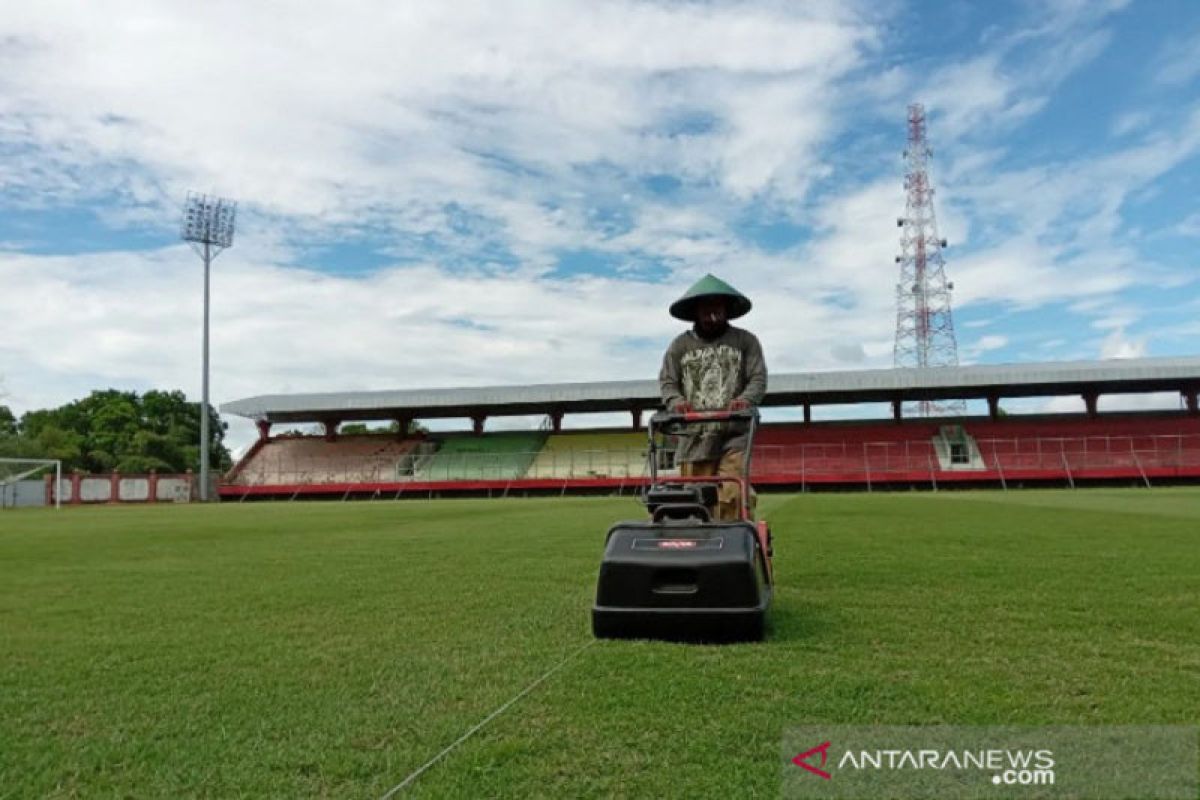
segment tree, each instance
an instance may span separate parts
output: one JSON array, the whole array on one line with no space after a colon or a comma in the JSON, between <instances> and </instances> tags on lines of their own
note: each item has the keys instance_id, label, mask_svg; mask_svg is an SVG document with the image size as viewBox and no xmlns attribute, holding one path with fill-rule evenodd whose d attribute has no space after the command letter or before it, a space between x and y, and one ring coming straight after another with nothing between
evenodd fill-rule
<instances>
[{"instance_id":1,"label":"tree","mask_svg":"<svg viewBox=\"0 0 1200 800\"><path fill-rule=\"evenodd\" d=\"M66 431L54 426L45 426L30 444L28 456L32 457L62 460L64 469L71 469L82 461L82 441L79 435L71 431Z\"/></svg>"},{"instance_id":2,"label":"tree","mask_svg":"<svg viewBox=\"0 0 1200 800\"><path fill-rule=\"evenodd\" d=\"M0 405L0 438L15 437L18 431L16 418L8 407L4 405Z\"/></svg>"},{"instance_id":3,"label":"tree","mask_svg":"<svg viewBox=\"0 0 1200 800\"><path fill-rule=\"evenodd\" d=\"M17 447L28 457L60 458L67 469L78 469L89 472L144 472L150 470L177 472L199 468L199 404L188 402L183 392L151 390L142 395L110 389L93 391L90 395L55 409L31 411L23 415L17 428ZM210 406L211 463L215 469L224 470L231 466L230 454L223 442L227 427Z\"/></svg>"}]
</instances>

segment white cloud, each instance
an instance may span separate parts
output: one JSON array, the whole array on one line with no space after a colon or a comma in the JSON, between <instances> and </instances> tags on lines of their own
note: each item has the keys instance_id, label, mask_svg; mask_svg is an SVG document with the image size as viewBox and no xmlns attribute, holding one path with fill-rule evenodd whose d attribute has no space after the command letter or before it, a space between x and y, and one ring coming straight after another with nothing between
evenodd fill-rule
<instances>
[{"instance_id":1,"label":"white cloud","mask_svg":"<svg viewBox=\"0 0 1200 800\"><path fill-rule=\"evenodd\" d=\"M673 331L662 287L627 276L546 280L560 249L601 249L620 259L643 254L667 264L675 292L705 269L716 269L755 297L764 342L812 332L819 352L830 354L835 333L821 305L794 291L767 291L794 263L757 252L729 231L737 211L747 200L794 207L826 171L818 150L837 129L830 101L836 85L876 43L875 22L850 4L441 3L394 4L361 0L338 8L300 2L287 7L117 2L101 9L48 2L8 8L0 25L0 140L19 156L0 163L7 201L41 208L103 200L112 221L173 229L185 189L215 190L241 201L243 233L214 271L214 396L223 399L260 392L632 377L653 373L660 342ZM24 407L61 402L101 381L195 388L198 315L196 264L183 248L49 258L6 253L0 269L24 288L0 300L19 335L11 346L12 381ZM282 266L305 261L296 240L335 241L369 229L385 239L404 234L389 250L405 265L355 279ZM668 174L703 188L687 205L660 203L633 188L648 174ZM606 203L628 215L630 229L614 233L596 221ZM43 343L69 325L90 333L48 353ZM487 249L513 254L516 269L489 267ZM779 364L803 363L807 354L778 348Z\"/></svg>"},{"instance_id":2,"label":"white cloud","mask_svg":"<svg viewBox=\"0 0 1200 800\"><path fill-rule=\"evenodd\" d=\"M1124 1L1108 3L1061 2L1036 4L1031 7L1033 16L1026 24L997 37L990 37L981 53L971 59L948 64L931 72L921 83L918 95L926 104L931 116L937 117L938 141L952 146L960 138L985 139L1018 127L1043 108L1053 90L1067 78L1099 56L1110 43L1111 33L1101 26L1109 16L1125 5Z\"/></svg>"},{"instance_id":3,"label":"white cloud","mask_svg":"<svg viewBox=\"0 0 1200 800\"><path fill-rule=\"evenodd\" d=\"M1074 414L1080 414L1087 410L1084 399L1080 396L1071 395L1046 398L1028 398L1010 402L1012 409L1021 413Z\"/></svg>"},{"instance_id":4,"label":"white cloud","mask_svg":"<svg viewBox=\"0 0 1200 800\"><path fill-rule=\"evenodd\" d=\"M1099 312L1105 315L1091 321L1091 327L1100 330L1115 332L1122 331L1136 322L1141 315L1134 307L1113 307L1103 304L1087 309L1093 313ZM1079 310L1085 310L1080 305Z\"/></svg>"},{"instance_id":5,"label":"white cloud","mask_svg":"<svg viewBox=\"0 0 1200 800\"><path fill-rule=\"evenodd\" d=\"M1130 111L1122 113L1115 118L1111 126L1111 135L1119 138L1146 128L1150 123L1153 117L1146 111Z\"/></svg>"},{"instance_id":6,"label":"white cloud","mask_svg":"<svg viewBox=\"0 0 1200 800\"><path fill-rule=\"evenodd\" d=\"M1143 411L1180 410L1183 406L1182 396L1177 392L1160 392L1156 393L1102 395L1098 400L1098 408L1099 412L1116 411Z\"/></svg>"},{"instance_id":7,"label":"white cloud","mask_svg":"<svg viewBox=\"0 0 1200 800\"><path fill-rule=\"evenodd\" d=\"M1147 337L1128 337L1123 328L1118 328L1113 330L1104 340L1101 346L1100 358L1109 359L1118 359L1139 358L1147 355Z\"/></svg>"},{"instance_id":8,"label":"white cloud","mask_svg":"<svg viewBox=\"0 0 1200 800\"><path fill-rule=\"evenodd\" d=\"M967 321L961 324L961 328L968 329L983 328L991 326L998 321L994 319L982 319L978 320L973 320Z\"/></svg>"},{"instance_id":9,"label":"white cloud","mask_svg":"<svg viewBox=\"0 0 1200 800\"><path fill-rule=\"evenodd\" d=\"M1176 234L1191 237L1200 237L1200 212L1196 212L1188 216L1177 224L1173 229Z\"/></svg>"},{"instance_id":10,"label":"white cloud","mask_svg":"<svg viewBox=\"0 0 1200 800\"><path fill-rule=\"evenodd\" d=\"M974 340L959 336L958 342L959 363L965 365L977 363L984 359L987 353L1005 348L1010 344L1007 336L991 334L982 336Z\"/></svg>"},{"instance_id":11,"label":"white cloud","mask_svg":"<svg viewBox=\"0 0 1200 800\"><path fill-rule=\"evenodd\" d=\"M1178 392L1159 392L1135 394L1114 394L1102 395L1098 398L1097 409L1100 413L1121 411L1125 412L1179 410L1182 406L1182 398ZM1005 402L1005 407L1020 413L1080 414L1086 410L1085 402L1081 396L1061 396L1050 398L1031 398Z\"/></svg>"},{"instance_id":12,"label":"white cloud","mask_svg":"<svg viewBox=\"0 0 1200 800\"><path fill-rule=\"evenodd\" d=\"M1055 300L1110 297L1137 282L1166 286L1182 279L1177 270L1150 269L1132 247L1121 212L1129 197L1200 151L1200 111L1195 111L1177 130L1154 131L1122 148L1102 154L1010 171L998 169L973 175L964 174L944 192L977 221L972 249L951 262L949 271L958 288L958 303L997 301L1028 309Z\"/></svg>"},{"instance_id":13,"label":"white cloud","mask_svg":"<svg viewBox=\"0 0 1200 800\"><path fill-rule=\"evenodd\" d=\"M833 346L831 354L836 361L848 364L859 364L866 360L867 356L865 351L861 343L838 343Z\"/></svg>"},{"instance_id":14,"label":"white cloud","mask_svg":"<svg viewBox=\"0 0 1200 800\"><path fill-rule=\"evenodd\" d=\"M1188 34L1176 37L1166 43L1154 61L1151 69L1155 82L1168 86L1181 86L1193 82L1200 74L1200 28Z\"/></svg>"},{"instance_id":15,"label":"white cloud","mask_svg":"<svg viewBox=\"0 0 1200 800\"><path fill-rule=\"evenodd\" d=\"M650 163L718 181L735 195L801 190L813 149L828 130L828 115L819 112L830 83L855 65L874 34L843 4L724 6L617 3L351 3L334 14L318 3L291 4L286 15L264 6L117 3L90 10L49 2L10 8L0 30L6 37L2 102L10 137L31 146L41 169L17 177L31 191L78 195L117 187L139 202L165 205L191 187L217 188L262 211L307 218L309 225L375 220L437 223L436 208L455 200L514 228L538 206L496 156L569 190L573 166L614 161L635 174ZM654 130L667 119L710 114L714 130L663 140ZM518 228L512 231L516 246L539 243L537 232ZM80 167L97 171L87 187L74 180ZM144 186L133 179L141 169L153 176Z\"/></svg>"},{"instance_id":16,"label":"white cloud","mask_svg":"<svg viewBox=\"0 0 1200 800\"><path fill-rule=\"evenodd\" d=\"M1035 18L1028 30L1021 33L1017 38L1032 38L1037 36L1069 34L1081 27L1093 25L1130 6L1130 0L1038 0L1026 3Z\"/></svg>"},{"instance_id":17,"label":"white cloud","mask_svg":"<svg viewBox=\"0 0 1200 800\"><path fill-rule=\"evenodd\" d=\"M517 276L454 273L429 264L387 268L363 277L347 277L256 262L247 250L231 249L213 264L212 395L215 404L252 394L654 378L664 347L681 326L665 310L686 283L670 287L624 278L583 277L555 282ZM16 334L2 346L10 404L17 411L58 405L98 387L177 388L199 397L200 273L196 257L183 245L156 251L59 256L0 254L0 285L23 287L20 293L0 293L0 316ZM854 315L838 315L758 272L781 268L765 260L723 273L756 302L744 325L761 336L772 371L833 367L846 360L845 343L861 333ZM235 436L251 436L250 426L238 422Z\"/></svg>"},{"instance_id":18,"label":"white cloud","mask_svg":"<svg viewBox=\"0 0 1200 800\"><path fill-rule=\"evenodd\" d=\"M867 325L881 324L890 330L891 324L887 312L895 313L895 286L900 270L894 260L899 252L899 235L894 220L904 214L904 195L902 185L898 176L882 179L829 199L816 215L817 234L801 262L808 266L807 274L797 275L796 280L811 289L850 292L853 306Z\"/></svg>"},{"instance_id":19,"label":"white cloud","mask_svg":"<svg viewBox=\"0 0 1200 800\"><path fill-rule=\"evenodd\" d=\"M1092 295L1108 295L1129 285L1134 278L1112 270L1089 270L1081 264L1078 270L1060 268L1046 248L1028 240L1015 240L958 259L949 267L958 288L955 296L958 307L981 302L1002 302L1019 309L1027 309L1065 298Z\"/></svg>"},{"instance_id":20,"label":"white cloud","mask_svg":"<svg viewBox=\"0 0 1200 800\"><path fill-rule=\"evenodd\" d=\"M951 141L970 132L989 128L1003 116L1005 125L1014 125L1036 111L1044 101L1040 99L1022 99L1017 96L1018 83L1003 72L1000 53L990 53L964 63L954 64L943 68L929 78L927 85L920 94L931 116L937 119L936 134L938 141Z\"/></svg>"}]
</instances>

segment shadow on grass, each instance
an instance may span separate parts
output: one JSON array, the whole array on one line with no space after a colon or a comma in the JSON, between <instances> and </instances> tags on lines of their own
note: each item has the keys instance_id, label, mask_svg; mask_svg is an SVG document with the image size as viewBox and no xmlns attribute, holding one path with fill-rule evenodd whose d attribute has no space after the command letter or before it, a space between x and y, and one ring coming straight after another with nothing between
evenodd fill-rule
<instances>
[{"instance_id":1,"label":"shadow on grass","mask_svg":"<svg viewBox=\"0 0 1200 800\"><path fill-rule=\"evenodd\" d=\"M809 604L777 602L766 612L766 637L761 636L763 630L748 622L707 623L689 627L681 624L680 620L624 620L608 626L600 640L652 641L672 644L714 646L739 645L768 645L776 643L809 641L820 638L835 627L826 607Z\"/></svg>"},{"instance_id":2,"label":"shadow on grass","mask_svg":"<svg viewBox=\"0 0 1200 800\"><path fill-rule=\"evenodd\" d=\"M833 628L835 624L828 607L809 603L788 602L777 598L768 613L768 627L767 642L801 641L819 638Z\"/></svg>"}]
</instances>

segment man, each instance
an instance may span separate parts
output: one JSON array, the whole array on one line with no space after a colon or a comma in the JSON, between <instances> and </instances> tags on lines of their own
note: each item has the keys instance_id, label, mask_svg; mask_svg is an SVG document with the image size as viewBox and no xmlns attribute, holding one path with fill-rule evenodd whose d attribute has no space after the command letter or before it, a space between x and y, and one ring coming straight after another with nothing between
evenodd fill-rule
<instances>
[{"instance_id":1,"label":"man","mask_svg":"<svg viewBox=\"0 0 1200 800\"><path fill-rule=\"evenodd\" d=\"M676 412L749 409L759 406L765 394L767 383L767 371L759 340L748 331L729 325L729 321L745 315L752 307L750 300L728 284L709 274L695 284L670 307L671 316L694 324L692 328L676 337L665 353L659 379L662 400L667 409ZM676 458L683 476L742 475L748 428L744 423L712 423L694 427L680 441ZM740 517L740 497L736 483L723 481L718 488L718 520L734 520Z\"/></svg>"}]
</instances>

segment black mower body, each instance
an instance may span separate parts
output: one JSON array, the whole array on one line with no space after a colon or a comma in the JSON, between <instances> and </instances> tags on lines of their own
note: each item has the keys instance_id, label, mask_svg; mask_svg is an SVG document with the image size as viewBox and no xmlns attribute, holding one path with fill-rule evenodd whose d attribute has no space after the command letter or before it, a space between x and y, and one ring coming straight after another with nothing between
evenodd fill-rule
<instances>
[{"instance_id":1,"label":"black mower body","mask_svg":"<svg viewBox=\"0 0 1200 800\"><path fill-rule=\"evenodd\" d=\"M593 619L593 632L599 638L649 638L710 641L755 640L763 638L766 612L771 596L770 571L756 524L747 521L709 522L685 519L659 522L622 522L610 529L600 569Z\"/></svg>"}]
</instances>

